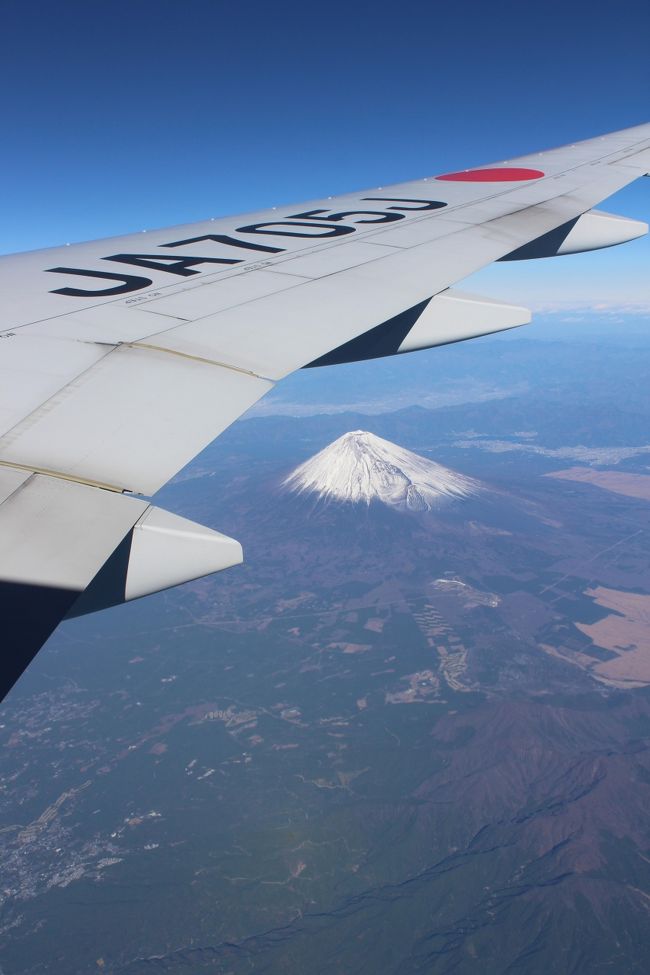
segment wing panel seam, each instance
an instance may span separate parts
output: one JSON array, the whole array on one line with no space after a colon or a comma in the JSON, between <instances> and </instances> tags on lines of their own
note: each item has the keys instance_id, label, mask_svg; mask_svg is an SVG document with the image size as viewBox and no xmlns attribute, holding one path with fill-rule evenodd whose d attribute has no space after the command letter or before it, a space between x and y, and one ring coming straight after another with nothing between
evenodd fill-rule
<instances>
[{"instance_id":1,"label":"wing panel seam","mask_svg":"<svg viewBox=\"0 0 650 975\"><path fill-rule=\"evenodd\" d=\"M31 465L15 463L10 461L0 460L0 467L4 467L15 470L24 471L33 474L39 474L113 492L114 493L129 493L129 489L112 484L96 480L73 475L68 473L47 468Z\"/></svg>"},{"instance_id":2,"label":"wing panel seam","mask_svg":"<svg viewBox=\"0 0 650 975\"><path fill-rule=\"evenodd\" d=\"M163 346L141 342L125 343L118 344L118 348L128 348L141 349L159 352L180 358L198 362L230 370L237 373L254 378L273 383L275 381L267 377L248 369L230 364L219 360L215 360L204 357L167 348ZM171 328L164 331L170 331L183 326L172 326Z\"/></svg>"}]
</instances>

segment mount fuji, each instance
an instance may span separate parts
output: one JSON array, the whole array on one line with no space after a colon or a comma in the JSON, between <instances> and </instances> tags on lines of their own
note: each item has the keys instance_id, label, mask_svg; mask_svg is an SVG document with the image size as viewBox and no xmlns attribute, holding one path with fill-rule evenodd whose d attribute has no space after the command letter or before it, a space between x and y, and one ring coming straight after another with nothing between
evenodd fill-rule
<instances>
[{"instance_id":1,"label":"mount fuji","mask_svg":"<svg viewBox=\"0 0 650 975\"><path fill-rule=\"evenodd\" d=\"M483 486L479 482L436 463L369 432L359 430L345 434L296 468L284 481L284 486L294 492L315 494L319 500L370 504L374 501L403 510L426 511L450 501L467 499L476 496Z\"/></svg>"}]
</instances>

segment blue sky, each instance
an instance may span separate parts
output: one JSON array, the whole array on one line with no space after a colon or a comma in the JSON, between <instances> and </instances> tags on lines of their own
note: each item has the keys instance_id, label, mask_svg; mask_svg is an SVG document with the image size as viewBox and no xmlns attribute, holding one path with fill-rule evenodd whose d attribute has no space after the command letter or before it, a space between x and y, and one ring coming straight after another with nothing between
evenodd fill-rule
<instances>
[{"instance_id":1,"label":"blue sky","mask_svg":"<svg viewBox=\"0 0 650 975\"><path fill-rule=\"evenodd\" d=\"M598 2L396 2L226 3L221 0L115 0L108 4L75 0L57 3L4 0L0 68L5 138L1 160L3 199L0 251L10 252L237 212L470 166L584 138L650 119L650 8L645 0L621 0L615 5ZM650 302L647 281L649 246L645 241L599 255L489 269L470 282L473 289L540 306L548 300L589 303L595 293L611 302ZM650 216L649 179L619 194L610 209L646 219Z\"/></svg>"}]
</instances>

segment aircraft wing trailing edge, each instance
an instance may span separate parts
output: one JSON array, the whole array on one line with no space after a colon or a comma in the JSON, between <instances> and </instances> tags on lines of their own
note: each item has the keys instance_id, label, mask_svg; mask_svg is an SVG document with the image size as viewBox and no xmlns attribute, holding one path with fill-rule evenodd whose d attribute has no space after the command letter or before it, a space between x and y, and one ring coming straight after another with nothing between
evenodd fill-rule
<instances>
[{"instance_id":1,"label":"aircraft wing trailing edge","mask_svg":"<svg viewBox=\"0 0 650 975\"><path fill-rule=\"evenodd\" d=\"M482 167L261 212L0 258L2 299L0 326L0 604L5 631L0 697L8 691L61 619L123 602L239 563L243 556L237 541L152 506L147 499L279 381L296 369L405 353L508 329L531 321L528 310L455 290L457 282L492 262L554 256L611 246L645 234L648 225L592 209L604 199L650 170L650 123L564 147Z\"/></svg>"}]
</instances>

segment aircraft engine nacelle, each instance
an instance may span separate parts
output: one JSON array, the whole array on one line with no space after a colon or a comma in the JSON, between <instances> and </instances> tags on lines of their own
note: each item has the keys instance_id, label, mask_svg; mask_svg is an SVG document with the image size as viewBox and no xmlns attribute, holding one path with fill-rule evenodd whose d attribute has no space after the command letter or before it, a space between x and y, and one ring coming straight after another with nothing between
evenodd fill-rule
<instances>
[{"instance_id":1,"label":"aircraft engine nacelle","mask_svg":"<svg viewBox=\"0 0 650 975\"><path fill-rule=\"evenodd\" d=\"M610 247L636 239L648 233L648 223L596 210L591 210L519 248L499 260L504 261L533 259L585 252Z\"/></svg>"}]
</instances>

